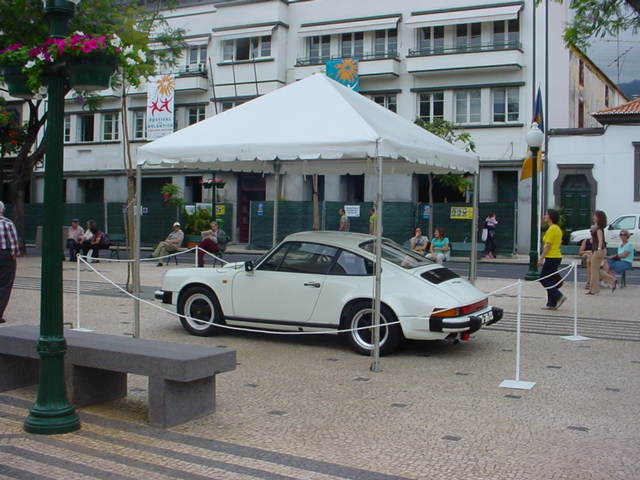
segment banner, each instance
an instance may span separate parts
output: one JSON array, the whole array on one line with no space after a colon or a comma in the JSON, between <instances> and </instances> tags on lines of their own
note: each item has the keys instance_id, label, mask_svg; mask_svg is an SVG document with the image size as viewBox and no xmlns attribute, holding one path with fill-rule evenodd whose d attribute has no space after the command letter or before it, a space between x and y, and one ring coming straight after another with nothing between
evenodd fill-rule
<instances>
[{"instance_id":1,"label":"banner","mask_svg":"<svg viewBox=\"0 0 640 480\"><path fill-rule=\"evenodd\" d=\"M353 58L346 58L344 59L330 60L325 63L326 75L330 78L348 87L357 92L359 92L359 72L358 74L359 67L358 60Z\"/></svg>"},{"instance_id":2,"label":"banner","mask_svg":"<svg viewBox=\"0 0 640 480\"><path fill-rule=\"evenodd\" d=\"M146 117L147 135L147 140L154 140L173 133L174 129L174 102L175 84L173 75L162 75L149 78L147 86L147 113Z\"/></svg>"}]
</instances>

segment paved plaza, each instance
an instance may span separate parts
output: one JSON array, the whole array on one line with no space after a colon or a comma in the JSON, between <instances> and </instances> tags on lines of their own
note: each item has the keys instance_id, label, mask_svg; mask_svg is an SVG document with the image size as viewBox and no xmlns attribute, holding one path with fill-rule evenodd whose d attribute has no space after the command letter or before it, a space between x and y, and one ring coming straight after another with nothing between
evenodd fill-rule
<instances>
[{"instance_id":1,"label":"paved plaza","mask_svg":"<svg viewBox=\"0 0 640 480\"><path fill-rule=\"evenodd\" d=\"M593 338L585 342L570 342L559 337L573 333L573 284L567 281L563 289L569 300L556 312L542 311L544 292L538 283L523 284L523 330L521 379L537 383L531 391L500 389L500 381L514 378L516 291L514 287L492 298L492 304L505 309L505 320L474 335L472 341L458 344L409 342L398 352L381 360L382 373L371 373L369 358L357 355L331 335L287 337L229 331L217 337L201 338L188 335L173 316L143 305L141 337L200 345L223 345L237 350L237 370L217 376L217 409L214 414L164 431L147 426L147 378L131 376L127 398L79 410L83 428L75 433L50 437L25 434L21 426L35 398L35 387L0 393L0 479L470 479L640 479L640 401L640 321L638 311L640 288L636 284L591 298L578 288L579 333ZM132 301L87 269L81 272L81 326L105 333L128 335L133 331ZM39 323L40 257L25 257L18 261L18 277L6 315L9 325ZM64 263L65 321L76 325L75 264ZM142 266L144 298L151 298L167 268L148 263ZM94 267L118 284L126 282L125 265L102 262ZM489 293L515 280L480 278L477 285Z\"/></svg>"}]
</instances>

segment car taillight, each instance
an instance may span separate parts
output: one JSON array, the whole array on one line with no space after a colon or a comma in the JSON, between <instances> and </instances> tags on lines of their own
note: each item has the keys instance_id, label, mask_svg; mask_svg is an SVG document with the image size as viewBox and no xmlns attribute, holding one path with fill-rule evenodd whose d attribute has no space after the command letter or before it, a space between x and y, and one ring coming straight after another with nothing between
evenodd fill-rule
<instances>
[{"instance_id":1,"label":"car taillight","mask_svg":"<svg viewBox=\"0 0 640 480\"><path fill-rule=\"evenodd\" d=\"M431 315L433 317L456 317L460 315L459 310L458 308L455 308L443 310L439 308L435 308L434 311L436 312Z\"/></svg>"},{"instance_id":2,"label":"car taillight","mask_svg":"<svg viewBox=\"0 0 640 480\"><path fill-rule=\"evenodd\" d=\"M484 299L484 300L465 306L461 307L459 312L463 315L469 314L475 312L484 308L488 306L488 299Z\"/></svg>"}]
</instances>

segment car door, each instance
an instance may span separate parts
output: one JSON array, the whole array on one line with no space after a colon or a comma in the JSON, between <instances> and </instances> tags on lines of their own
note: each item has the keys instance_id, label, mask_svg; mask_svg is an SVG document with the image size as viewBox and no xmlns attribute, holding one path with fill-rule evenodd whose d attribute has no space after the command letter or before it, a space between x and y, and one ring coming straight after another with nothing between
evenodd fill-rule
<instances>
[{"instance_id":1,"label":"car door","mask_svg":"<svg viewBox=\"0 0 640 480\"><path fill-rule=\"evenodd\" d=\"M637 219L635 215L625 215L614 220L605 231L605 238L608 247L617 247L621 245L621 241L619 235L621 230L627 230L632 233L636 230L637 224L636 226ZM633 235L630 240L633 241Z\"/></svg>"},{"instance_id":2,"label":"car door","mask_svg":"<svg viewBox=\"0 0 640 480\"><path fill-rule=\"evenodd\" d=\"M326 245L302 242L287 242L279 247L252 272L238 272L233 281L232 294L235 315L230 320L242 321L248 319L261 321L262 323L294 327L308 322L312 315L325 282L327 272L338 249Z\"/></svg>"}]
</instances>

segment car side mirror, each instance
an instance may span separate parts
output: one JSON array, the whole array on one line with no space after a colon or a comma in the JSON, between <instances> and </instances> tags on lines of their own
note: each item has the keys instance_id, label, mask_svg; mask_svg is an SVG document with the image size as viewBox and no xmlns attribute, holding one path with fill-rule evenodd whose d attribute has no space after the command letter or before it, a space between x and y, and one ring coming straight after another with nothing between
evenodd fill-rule
<instances>
[{"instance_id":1,"label":"car side mirror","mask_svg":"<svg viewBox=\"0 0 640 480\"><path fill-rule=\"evenodd\" d=\"M254 265L252 260L248 260L250 261L246 261L244 265L246 273L247 272L252 272L254 269Z\"/></svg>"},{"instance_id":2,"label":"car side mirror","mask_svg":"<svg viewBox=\"0 0 640 480\"><path fill-rule=\"evenodd\" d=\"M608 230L613 230L613 229L612 225L609 225L608 228Z\"/></svg>"}]
</instances>

